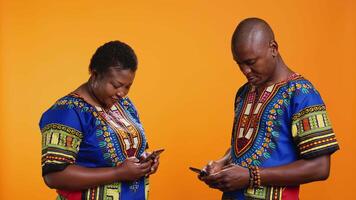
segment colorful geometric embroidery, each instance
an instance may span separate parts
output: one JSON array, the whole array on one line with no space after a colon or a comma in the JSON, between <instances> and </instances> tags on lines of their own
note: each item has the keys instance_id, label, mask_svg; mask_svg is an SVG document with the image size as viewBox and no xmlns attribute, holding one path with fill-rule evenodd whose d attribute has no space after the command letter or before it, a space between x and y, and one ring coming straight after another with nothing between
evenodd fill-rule
<instances>
[{"instance_id":1,"label":"colorful geometric embroidery","mask_svg":"<svg viewBox=\"0 0 356 200\"><path fill-rule=\"evenodd\" d=\"M99 186L98 187L89 189L84 192L83 193L84 199L93 200L119 200L120 195L121 191L121 183L117 182L111 184Z\"/></svg>"},{"instance_id":2,"label":"colorful geometric embroidery","mask_svg":"<svg viewBox=\"0 0 356 200\"><path fill-rule=\"evenodd\" d=\"M245 197L245 200L281 200L283 187L264 187L260 186L262 187L251 188L247 188L244 193Z\"/></svg>"},{"instance_id":3,"label":"colorful geometric embroidery","mask_svg":"<svg viewBox=\"0 0 356 200\"><path fill-rule=\"evenodd\" d=\"M67 164L71 164L75 162L76 156L79 149L79 146L82 140L82 134L81 132L70 127L59 124L53 123L52 124L48 124L41 130L42 134L42 167L46 170L50 164L56 164L60 165Z\"/></svg>"},{"instance_id":4,"label":"colorful geometric embroidery","mask_svg":"<svg viewBox=\"0 0 356 200\"><path fill-rule=\"evenodd\" d=\"M240 162L239 162L242 166L246 167L250 165L254 165L258 166L261 165L261 158L266 159L270 158L270 153L276 146L272 138L278 138L279 134L277 124L281 122L278 121L278 115L283 115L283 107L285 103L284 99L280 100L274 101L275 102L272 106L269 112L268 119L262 121L266 121L266 123L261 125L261 120L266 110L273 98L277 93L284 82L278 84L272 85L266 88L261 95L260 99L256 105L252 106L252 104L256 97L252 96L252 94L256 96L254 89L255 88L251 88L247 95L247 97L244 104L250 104L254 111L252 117L245 116L246 114L250 114L250 112L245 110L251 106L243 106L239 111L241 116L244 112L244 117L237 117L240 119L240 123L235 123L234 133L238 126L240 129L239 135L236 139L236 134L233 136L235 139L234 141L235 145L234 153L236 158L239 158ZM248 124L250 126L249 131L246 136L252 135L253 137L249 137L242 138L241 136L244 129L245 124ZM249 144L248 147L246 144L244 148L240 147L242 143ZM263 130L265 130L264 134L259 134L257 133ZM261 145L256 145L255 141L256 141ZM247 143L246 139L250 139ZM248 151L250 153L245 153Z\"/></svg>"},{"instance_id":5,"label":"colorful geometric embroidery","mask_svg":"<svg viewBox=\"0 0 356 200\"><path fill-rule=\"evenodd\" d=\"M327 115L326 110L324 105L314 105L306 108L297 113L293 116L292 129L292 134L299 148L300 156L304 158L310 157L313 155L318 154L331 148L339 148L329 120Z\"/></svg>"},{"instance_id":6,"label":"colorful geometric embroidery","mask_svg":"<svg viewBox=\"0 0 356 200\"><path fill-rule=\"evenodd\" d=\"M139 130L134 125L134 124L124 111L119 105L115 104L109 111L106 111L100 108L101 107L96 107L97 110L102 119L104 119L115 131L120 139L119 140L121 148L126 157L135 156L139 157L139 151L138 146L139 148L142 144L142 138L140 133L139 135Z\"/></svg>"},{"instance_id":7,"label":"colorful geometric embroidery","mask_svg":"<svg viewBox=\"0 0 356 200\"><path fill-rule=\"evenodd\" d=\"M261 96L257 102L257 92L254 87L248 92L247 97L240 113L239 121L236 125L235 129L236 129L235 137L237 137L237 141L235 147L235 152L237 152L237 157L243 154L249 149L256 137L257 131L258 133L259 119L266 104L270 99L273 95L274 91L274 85L268 87L263 91Z\"/></svg>"},{"instance_id":8,"label":"colorful geometric embroidery","mask_svg":"<svg viewBox=\"0 0 356 200\"><path fill-rule=\"evenodd\" d=\"M235 100L235 115L231 145L231 154L233 163L246 167L252 165L264 167L271 167L284 165L295 161L300 158L311 158L320 155L333 153L339 148L337 143L325 110L322 99L317 91L308 80L299 75L295 74L289 79L270 86L265 89L259 99L257 99L257 94L253 86L246 84L237 92ZM270 187L263 187L244 190L239 190L229 193L224 194L223 199L236 199L244 196L244 199L280 199L286 195L293 198L298 198L299 187L292 188ZM299 112L295 114L296 109L304 109Z\"/></svg>"},{"instance_id":9,"label":"colorful geometric embroidery","mask_svg":"<svg viewBox=\"0 0 356 200\"><path fill-rule=\"evenodd\" d=\"M72 128L59 124L48 124L42 129L43 135L43 142L46 151L43 151L43 161L48 163L43 170L47 172L63 170L67 165L75 163L77 156L80 154L79 147L83 141L87 145L87 139L92 142L93 137L96 138L97 144L93 143L93 147L102 152L102 156L106 163L112 166L117 166L129 156L135 156L139 157L146 149L146 141L143 128L139 121L136 111L128 98L120 99L112 108L107 115L103 114L105 111L100 108L96 108L87 103L83 98L75 94L71 94L59 100L52 106L50 110L59 110L72 109L78 114L82 116L81 120L93 120L89 123L94 123L92 128L91 124L89 128L92 132L84 132L89 135L86 137L80 132ZM58 199L65 199L67 195L79 195L84 199L92 199L96 200L107 199L128 199L127 195L148 197L148 179L142 178L136 184L118 183L100 186L79 192L58 191L59 194ZM50 144L57 144L67 148L65 153L62 148L51 149ZM137 194L128 194L132 192ZM59 131L52 131L55 129ZM84 121L84 124L88 123Z\"/></svg>"},{"instance_id":10,"label":"colorful geometric embroidery","mask_svg":"<svg viewBox=\"0 0 356 200\"><path fill-rule=\"evenodd\" d=\"M113 166L116 166L126 158L117 154L117 149L116 149L112 140L110 128L105 122L105 121L100 118L97 112L94 107L84 101L85 100L76 94L71 94L59 100L54 104L51 109L62 109L67 108L72 109L76 108L81 112L88 112L92 114L96 119L95 123L96 127L96 135L99 141L99 145L102 151L105 160Z\"/></svg>"},{"instance_id":11,"label":"colorful geometric embroidery","mask_svg":"<svg viewBox=\"0 0 356 200\"><path fill-rule=\"evenodd\" d=\"M254 104L255 100L255 88L247 86L247 90L241 92L240 96L236 98L235 107L235 120L240 119L234 122L233 135L233 147L232 151L235 162L240 164L245 167L252 165L260 166L263 160L270 158L272 152L276 147L277 140L280 134L280 127L284 120L282 117L285 111L290 104L290 99L300 94L307 94L311 92L318 93L309 82L299 82L299 80L305 80L299 75L294 75L288 80L268 87L264 90L258 102ZM241 96L245 96L245 98L240 98ZM287 81L291 81L287 85Z\"/></svg>"},{"instance_id":12,"label":"colorful geometric embroidery","mask_svg":"<svg viewBox=\"0 0 356 200\"><path fill-rule=\"evenodd\" d=\"M243 190L242 189L243 197L244 198L240 198L240 196L236 196L236 193L224 193L222 197L222 200L242 200L240 199L249 200L273 200L294 199L298 199L299 190L299 186L294 187L272 186L262 186L258 187L252 188L247 188Z\"/></svg>"}]
</instances>

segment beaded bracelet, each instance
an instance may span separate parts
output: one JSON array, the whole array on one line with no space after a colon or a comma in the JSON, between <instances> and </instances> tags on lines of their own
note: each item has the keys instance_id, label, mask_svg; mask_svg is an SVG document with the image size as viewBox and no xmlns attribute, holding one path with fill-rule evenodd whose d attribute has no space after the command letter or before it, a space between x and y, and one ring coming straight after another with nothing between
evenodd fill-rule
<instances>
[{"instance_id":1,"label":"beaded bracelet","mask_svg":"<svg viewBox=\"0 0 356 200\"><path fill-rule=\"evenodd\" d=\"M251 167L248 168L249 172L249 188L253 188L253 177L252 170L249 168Z\"/></svg>"},{"instance_id":2,"label":"beaded bracelet","mask_svg":"<svg viewBox=\"0 0 356 200\"><path fill-rule=\"evenodd\" d=\"M249 173L250 177L249 182L249 186L250 188L259 187L261 186L261 182L260 171L258 167L256 166L250 166L249 169Z\"/></svg>"}]
</instances>

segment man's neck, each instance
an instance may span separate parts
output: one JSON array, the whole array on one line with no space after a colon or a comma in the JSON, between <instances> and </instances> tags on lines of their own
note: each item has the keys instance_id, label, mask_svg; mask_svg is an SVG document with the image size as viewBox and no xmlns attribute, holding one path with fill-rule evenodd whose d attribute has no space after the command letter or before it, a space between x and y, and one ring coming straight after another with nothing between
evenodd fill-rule
<instances>
[{"instance_id":1,"label":"man's neck","mask_svg":"<svg viewBox=\"0 0 356 200\"><path fill-rule=\"evenodd\" d=\"M281 57L279 57L276 64L276 67L271 78L264 83L258 86L256 86L258 90L262 90L267 87L274 84L288 79L294 72L288 68L288 67L284 62Z\"/></svg>"}]
</instances>

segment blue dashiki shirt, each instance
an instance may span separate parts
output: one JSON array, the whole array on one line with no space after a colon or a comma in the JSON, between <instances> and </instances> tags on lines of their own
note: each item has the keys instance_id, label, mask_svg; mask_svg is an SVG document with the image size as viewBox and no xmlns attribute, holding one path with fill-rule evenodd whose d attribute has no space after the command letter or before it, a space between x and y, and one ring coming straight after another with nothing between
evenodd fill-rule
<instances>
[{"instance_id":1,"label":"blue dashiki shirt","mask_svg":"<svg viewBox=\"0 0 356 200\"><path fill-rule=\"evenodd\" d=\"M235 101L235 117L232 136L231 147L232 163L245 167L252 165L264 168L279 166L288 164L300 159L310 159L327 154L331 154L339 149L334 133L327 115L324 103L319 93L308 80L297 74L294 74L288 79L265 88L258 99L256 88L247 83L238 90ZM258 187L224 193L222 199L227 200L261 199L262 200L285 200L298 199L299 187Z\"/></svg>"},{"instance_id":2,"label":"blue dashiki shirt","mask_svg":"<svg viewBox=\"0 0 356 200\"><path fill-rule=\"evenodd\" d=\"M55 172L63 170L69 165L73 164L89 168L110 167L116 166L122 162L127 158L133 156L139 157L145 150L147 146L144 131L135 108L129 98L123 98L113 105L110 110L104 110L99 107L93 107L76 94L70 94L60 99L49 109L43 114L40 123L40 127L42 135L42 172L43 176L49 173ZM82 191L71 191L57 190L58 195L57 199L76 200L102 200L106 199L119 200L146 200L148 197L148 179L144 177L134 182L116 182L106 185L102 185Z\"/></svg>"}]
</instances>

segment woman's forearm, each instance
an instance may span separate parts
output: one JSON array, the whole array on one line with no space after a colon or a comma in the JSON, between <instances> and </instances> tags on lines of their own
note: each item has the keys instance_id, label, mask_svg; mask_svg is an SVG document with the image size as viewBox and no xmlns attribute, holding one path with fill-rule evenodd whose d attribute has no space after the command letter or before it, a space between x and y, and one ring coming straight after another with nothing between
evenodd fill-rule
<instances>
[{"instance_id":1,"label":"woman's forearm","mask_svg":"<svg viewBox=\"0 0 356 200\"><path fill-rule=\"evenodd\" d=\"M51 188L57 189L70 190L81 190L86 189L100 185L112 183L116 181L119 181L120 177L120 169L115 167L99 168L89 168L83 167L76 165L70 165L63 170L64 171L50 173L44 176L45 183Z\"/></svg>"},{"instance_id":2,"label":"woman's forearm","mask_svg":"<svg viewBox=\"0 0 356 200\"><path fill-rule=\"evenodd\" d=\"M130 157L115 167L89 168L76 165L70 165L63 170L64 171L50 173L44 176L44 179L47 185L51 188L67 190L81 190L90 188L101 185L110 184L114 182L131 181L137 180L146 175L151 171L152 160L143 163L139 163L139 160L135 157Z\"/></svg>"}]
</instances>

